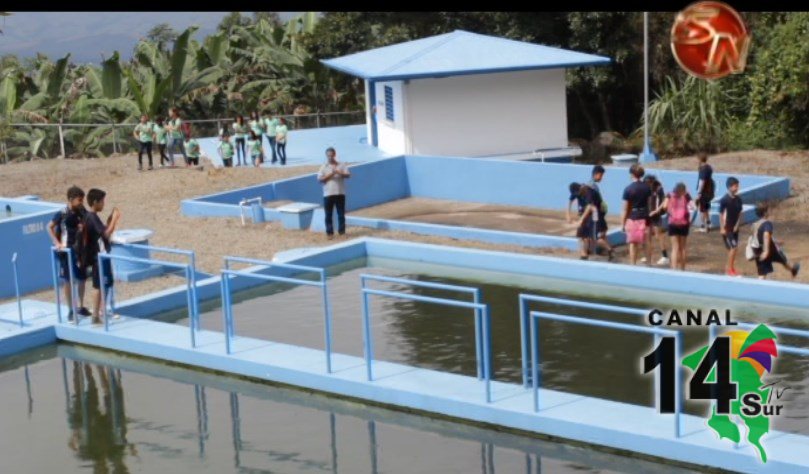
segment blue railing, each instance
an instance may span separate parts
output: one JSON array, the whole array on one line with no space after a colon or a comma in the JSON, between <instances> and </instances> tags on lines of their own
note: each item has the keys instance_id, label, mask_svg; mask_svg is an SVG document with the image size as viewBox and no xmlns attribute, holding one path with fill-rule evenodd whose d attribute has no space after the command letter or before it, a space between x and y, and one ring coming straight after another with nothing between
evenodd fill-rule
<instances>
[{"instance_id":1,"label":"blue railing","mask_svg":"<svg viewBox=\"0 0 809 474\"><path fill-rule=\"evenodd\" d=\"M144 250L161 253L181 255L188 257L191 268L191 290L192 312L195 317L190 319L197 321L195 328L198 332L200 328L199 311L199 300L197 290L196 272L197 273L195 252L191 250L185 250L139 244L128 244L115 244L125 247Z\"/></svg>"},{"instance_id":2,"label":"blue railing","mask_svg":"<svg viewBox=\"0 0 809 474\"><path fill-rule=\"evenodd\" d=\"M485 382L485 396L487 404L491 402L490 333L490 317L488 305L480 303L480 292L479 288L424 282L376 275L360 274L362 298L363 330L364 352L366 362L367 380L373 381L373 340L370 323L371 316L368 295L375 295L470 309L474 309L475 325L475 344L477 357L478 379L483 378ZM368 281L378 281L427 288L467 293L473 295L475 301L469 302L453 299L422 296L396 291L372 289L366 286Z\"/></svg>"},{"instance_id":3,"label":"blue railing","mask_svg":"<svg viewBox=\"0 0 809 474\"><path fill-rule=\"evenodd\" d=\"M52 269L52 273L56 298L57 321L61 324L62 320L61 302L60 287L59 264L56 257L61 253L65 253L67 262L68 272L68 283L70 286L71 296L70 309L73 315L74 323L78 326L79 317L76 311L76 302L78 297L74 280L75 278L73 267L74 256L72 250L68 247L61 249L52 246L50 254Z\"/></svg>"},{"instance_id":4,"label":"blue railing","mask_svg":"<svg viewBox=\"0 0 809 474\"><path fill-rule=\"evenodd\" d=\"M531 343L530 336L528 332L529 322L529 303L535 302L597 310L644 317L648 314L648 310L604 304L586 302L543 296L524 294L519 294L520 327L522 362L523 386L528 387L531 383L531 373L529 348Z\"/></svg>"},{"instance_id":5,"label":"blue railing","mask_svg":"<svg viewBox=\"0 0 809 474\"><path fill-rule=\"evenodd\" d=\"M539 413L540 407L539 385L541 376L539 354L539 326L538 321L541 319L628 331L655 335L655 345L659 342L661 337L668 336L675 338L675 360L679 361L682 356L682 334L678 331L667 329L655 328L615 322L536 311L530 311L530 339L531 365L532 369L531 378L533 395L534 411ZM681 415L683 403L682 382L682 368L675 370L675 437L680 437L681 429ZM655 406L660 408L659 391L655 389Z\"/></svg>"},{"instance_id":6,"label":"blue railing","mask_svg":"<svg viewBox=\"0 0 809 474\"><path fill-rule=\"evenodd\" d=\"M12 264L13 271L13 275L15 286L15 293L18 309L19 325L21 328L24 327L23 314L21 298L19 286L19 279L17 262L18 256L17 252L14 252L11 260Z\"/></svg>"},{"instance_id":7,"label":"blue railing","mask_svg":"<svg viewBox=\"0 0 809 474\"><path fill-rule=\"evenodd\" d=\"M230 283L230 277L240 276L278 283L287 283L321 288L322 294L324 314L325 347L326 359L326 373L332 373L332 352L331 309L329 301L325 269L321 268L289 264L284 264L249 258L226 256L224 260L225 267L221 272L221 284L225 338L227 355L232 353L232 340L235 334L235 330L232 311L232 299ZM308 280L274 275L268 275L234 270L230 269L230 262L239 263L254 264L283 269L315 273L319 275L319 281Z\"/></svg>"},{"instance_id":8,"label":"blue railing","mask_svg":"<svg viewBox=\"0 0 809 474\"><path fill-rule=\"evenodd\" d=\"M193 271L190 265L153 259L149 259L105 253L99 253L96 264L98 265L100 281L100 286L102 298L101 302L103 310L105 331L109 331L109 316L107 311L106 294L107 280L107 276L103 270L103 262L108 259L111 269L113 260L148 265L158 265L169 268L172 268L184 271L186 279L186 286L187 304L189 315L190 338L192 347L196 348L196 333L199 325L196 320L198 315L194 313L194 305L192 295L196 293L192 286L192 279Z\"/></svg>"}]
</instances>

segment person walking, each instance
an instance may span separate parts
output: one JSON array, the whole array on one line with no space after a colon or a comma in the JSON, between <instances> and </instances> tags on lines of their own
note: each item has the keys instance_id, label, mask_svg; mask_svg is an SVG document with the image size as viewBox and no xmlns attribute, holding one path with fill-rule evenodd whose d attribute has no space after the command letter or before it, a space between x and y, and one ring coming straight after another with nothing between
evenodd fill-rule
<instances>
[{"instance_id":1,"label":"person walking","mask_svg":"<svg viewBox=\"0 0 809 474\"><path fill-rule=\"evenodd\" d=\"M333 213L336 206L338 221L338 235L345 235L345 179L351 178L351 173L347 169L345 164L338 162L335 149L330 146L326 151L327 162L321 166L317 176L323 186L325 218L326 233L329 240L333 239L334 234L333 221Z\"/></svg>"},{"instance_id":2,"label":"person walking","mask_svg":"<svg viewBox=\"0 0 809 474\"><path fill-rule=\"evenodd\" d=\"M593 216L595 223L593 230L593 236L591 240L594 252L601 246L607 250L608 257L608 261L614 261L614 250L607 240L608 225L606 219L606 215L608 211L608 206L601 193L599 184L602 180L606 170L602 165L595 165L592 170L591 175L591 179L588 186L593 194L592 200L596 207Z\"/></svg>"},{"instance_id":3,"label":"person walking","mask_svg":"<svg viewBox=\"0 0 809 474\"><path fill-rule=\"evenodd\" d=\"M236 152L236 166L247 165L246 141L248 132L248 128L244 121L243 115L237 115L233 125L234 133L234 141Z\"/></svg>"},{"instance_id":4,"label":"person walking","mask_svg":"<svg viewBox=\"0 0 809 474\"><path fill-rule=\"evenodd\" d=\"M274 164L277 162L276 140L277 127L280 122L278 118L272 115L268 115L265 120L265 127L266 133L270 147L271 151L271 163Z\"/></svg>"},{"instance_id":5,"label":"person walking","mask_svg":"<svg viewBox=\"0 0 809 474\"><path fill-rule=\"evenodd\" d=\"M766 276L774 272L773 263L779 263L790 272L794 279L797 275L801 267L800 262L792 265L788 262L788 258L780 246L784 243L778 241L773 237L774 229L773 224L769 218L769 205L765 203L761 203L756 206L755 212L759 219L754 225L753 231L759 246L754 248L756 266L759 279L766 279Z\"/></svg>"},{"instance_id":6,"label":"person walking","mask_svg":"<svg viewBox=\"0 0 809 474\"><path fill-rule=\"evenodd\" d=\"M138 160L138 170L143 171L143 155L145 151L148 157L148 169L153 170L152 146L155 136L154 124L149 119L148 115L145 114L141 116L140 123L135 126L133 133L134 138L138 141L139 145Z\"/></svg>"},{"instance_id":7,"label":"person walking","mask_svg":"<svg viewBox=\"0 0 809 474\"><path fill-rule=\"evenodd\" d=\"M624 206L622 216L623 230L626 234L627 241L629 245L630 260L632 265L638 264L638 245L644 245L646 264L651 266L651 247L649 225L650 204L652 192L648 185L642 181L645 171L641 165L635 164L630 167L629 171L632 183L625 188L623 195Z\"/></svg>"},{"instance_id":8,"label":"person walking","mask_svg":"<svg viewBox=\"0 0 809 474\"><path fill-rule=\"evenodd\" d=\"M167 138L168 133L166 128L162 117L158 117L154 126L155 137L158 148L160 155L160 166L162 167L166 164L170 164L172 163L166 154Z\"/></svg>"},{"instance_id":9,"label":"person walking","mask_svg":"<svg viewBox=\"0 0 809 474\"><path fill-rule=\"evenodd\" d=\"M647 175L643 180L650 188L652 192L650 207L651 210L650 215L651 240L652 244L656 238L661 249L661 258L657 261L657 265L669 265L670 263L666 246L666 234L662 218L666 211L662 205L665 200L665 193L662 184L658 181L654 175ZM640 262L646 263L645 256Z\"/></svg>"},{"instance_id":10,"label":"person walking","mask_svg":"<svg viewBox=\"0 0 809 474\"><path fill-rule=\"evenodd\" d=\"M742 221L741 216L743 208L743 203L741 198L738 194L739 186L739 180L734 177L729 177L726 182L728 193L719 201L720 225L720 231L723 238L723 242L728 252L728 255L725 269L728 276L740 276L735 268L735 263L739 240L739 227Z\"/></svg>"},{"instance_id":11,"label":"person walking","mask_svg":"<svg viewBox=\"0 0 809 474\"><path fill-rule=\"evenodd\" d=\"M709 232L711 227L710 216L710 210L711 202L715 195L715 183L713 179L713 168L707 163L708 159L708 155L704 152L697 155L698 165L697 205L702 217L702 224L698 232Z\"/></svg>"},{"instance_id":12,"label":"person walking","mask_svg":"<svg viewBox=\"0 0 809 474\"><path fill-rule=\"evenodd\" d=\"M664 209L668 216L668 234L671 240L671 269L685 270L687 258L687 238L689 234L691 223L691 212L696 209L695 205L683 182L676 184L672 193L668 194L666 198L660 206L656 210L660 212Z\"/></svg>"},{"instance_id":13,"label":"person walking","mask_svg":"<svg viewBox=\"0 0 809 474\"><path fill-rule=\"evenodd\" d=\"M174 155L174 150L179 149L184 159L186 166L188 166L189 162L184 145L184 135L182 129L182 118L181 120L179 110L176 106L170 109L170 118L168 122L169 139L168 140L168 155L170 159L172 168L175 166Z\"/></svg>"},{"instance_id":14,"label":"person walking","mask_svg":"<svg viewBox=\"0 0 809 474\"><path fill-rule=\"evenodd\" d=\"M287 137L288 129L284 118L279 118L279 124L276 128L276 145L278 156L280 160L281 165L286 165L286 153Z\"/></svg>"}]
</instances>

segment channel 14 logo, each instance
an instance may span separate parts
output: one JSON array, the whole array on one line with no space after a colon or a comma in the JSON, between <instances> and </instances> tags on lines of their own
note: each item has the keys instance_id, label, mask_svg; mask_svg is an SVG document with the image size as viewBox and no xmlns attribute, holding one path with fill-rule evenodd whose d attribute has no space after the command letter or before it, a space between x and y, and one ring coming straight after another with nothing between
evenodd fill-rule
<instances>
[{"instance_id":1,"label":"channel 14 logo","mask_svg":"<svg viewBox=\"0 0 809 474\"><path fill-rule=\"evenodd\" d=\"M760 324L750 331L735 329L723 333L698 350L684 357L681 363L693 373L687 384L688 400L714 400L706 424L721 439L727 439L735 443L742 441L741 428L746 428L748 442L755 447L762 462L767 462L767 454L761 440L769 431L771 418L780 415L785 405L778 402L789 387L779 388L773 383L766 383L761 379L767 373L772 374L774 360L778 355L775 333L765 324ZM662 338L654 350L642 358L642 373L647 374L659 370L660 374L657 387L660 413L675 413L675 372L677 365L675 358L675 337L667 336ZM653 326L739 326L732 318L729 310L724 312L724 319L717 310L709 310L706 315L700 310L688 310L683 314L674 309L668 313L655 309L648 314L648 323Z\"/></svg>"},{"instance_id":2,"label":"channel 14 logo","mask_svg":"<svg viewBox=\"0 0 809 474\"><path fill-rule=\"evenodd\" d=\"M702 79L717 79L732 74L737 74L744 71L750 43L750 37L745 24L738 12L724 2L710 1L702 1L691 4L677 15L671 31L670 39L673 55L680 66L688 73Z\"/></svg>"}]
</instances>

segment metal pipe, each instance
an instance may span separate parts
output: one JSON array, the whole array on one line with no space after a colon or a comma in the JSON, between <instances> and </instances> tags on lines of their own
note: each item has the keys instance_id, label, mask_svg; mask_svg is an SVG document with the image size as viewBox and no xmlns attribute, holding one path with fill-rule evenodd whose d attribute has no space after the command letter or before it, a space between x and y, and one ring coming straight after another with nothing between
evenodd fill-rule
<instances>
[{"instance_id":1,"label":"metal pipe","mask_svg":"<svg viewBox=\"0 0 809 474\"><path fill-rule=\"evenodd\" d=\"M480 309L483 305L470 302L466 302L442 298L431 297L381 290L366 288L363 291L368 294L393 297L416 301L446 305L471 309Z\"/></svg>"},{"instance_id":2,"label":"metal pipe","mask_svg":"<svg viewBox=\"0 0 809 474\"><path fill-rule=\"evenodd\" d=\"M17 263L18 254L14 251L11 261L13 269L13 275L14 279L16 300L18 308L19 325L21 328L24 327L23 314L22 305L19 286L19 281Z\"/></svg>"},{"instance_id":3,"label":"metal pipe","mask_svg":"<svg viewBox=\"0 0 809 474\"><path fill-rule=\"evenodd\" d=\"M51 251L50 258L51 256L52 273L54 285L56 296L56 302L57 320L60 325L62 323L61 302L61 298L59 292L59 281L58 270L56 260L56 254L57 250L55 247L51 247Z\"/></svg>"},{"instance_id":4,"label":"metal pipe","mask_svg":"<svg viewBox=\"0 0 809 474\"><path fill-rule=\"evenodd\" d=\"M371 280L385 282L405 284L411 286L439 289L461 292L479 296L479 289L471 287L428 282L391 277L379 275L365 274L360 275L361 280Z\"/></svg>"}]
</instances>

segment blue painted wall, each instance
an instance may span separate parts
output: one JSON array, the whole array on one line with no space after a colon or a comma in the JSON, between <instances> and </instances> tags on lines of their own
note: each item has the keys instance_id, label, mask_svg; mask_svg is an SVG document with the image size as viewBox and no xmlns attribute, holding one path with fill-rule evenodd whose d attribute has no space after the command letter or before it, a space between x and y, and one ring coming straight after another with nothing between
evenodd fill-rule
<instances>
[{"instance_id":1,"label":"blue painted wall","mask_svg":"<svg viewBox=\"0 0 809 474\"><path fill-rule=\"evenodd\" d=\"M15 292L11 260L14 253L18 253L18 268L21 294L42 290L53 285L52 268L48 249L52 244L46 227L57 210L64 208L63 204L24 200L0 198L0 212L4 212L6 204L12 207L12 212L23 214L12 218L0 221L0 289L0 298L13 297Z\"/></svg>"},{"instance_id":2,"label":"blue painted wall","mask_svg":"<svg viewBox=\"0 0 809 474\"><path fill-rule=\"evenodd\" d=\"M564 210L568 202L568 183L589 181L592 165L527 162L451 157L401 156L393 158L352 166L352 177L347 183L347 210L352 211L412 196L447 200ZM313 174L182 202L185 215L239 216L238 208L232 205L246 197L261 196L267 199L284 199L315 204L322 204L322 187ZM503 244L576 249L578 244L574 238L516 233L350 216L346 219L348 225L410 232ZM741 194L745 203L752 203L766 199L782 199L789 196L790 184L787 178L752 175L735 175L741 180ZM600 186L611 215L621 215L623 191L630 182L627 168L608 166ZM697 172L653 170L668 191L682 180L694 193L697 177ZM715 226L720 222L717 212L718 201L724 193L727 174L716 172L717 195L714 202L711 220ZM323 210L317 209L310 230L324 231ZM266 220L280 220L280 214L270 209L264 211ZM613 244L624 243L624 235L613 233L608 237ZM751 210L744 213L745 223L756 219Z\"/></svg>"}]
</instances>

